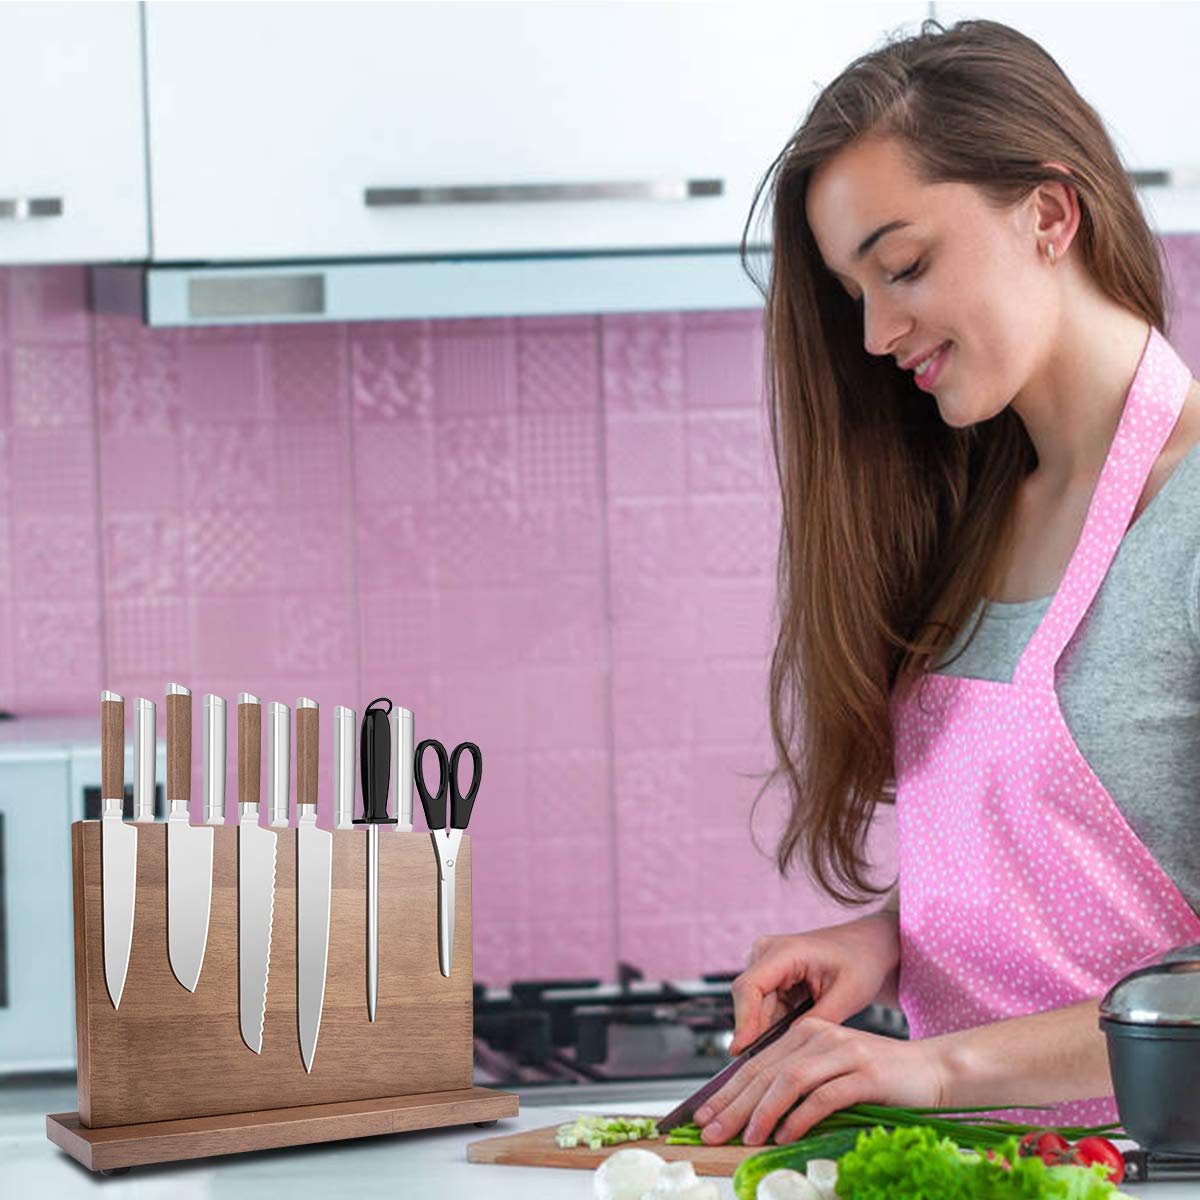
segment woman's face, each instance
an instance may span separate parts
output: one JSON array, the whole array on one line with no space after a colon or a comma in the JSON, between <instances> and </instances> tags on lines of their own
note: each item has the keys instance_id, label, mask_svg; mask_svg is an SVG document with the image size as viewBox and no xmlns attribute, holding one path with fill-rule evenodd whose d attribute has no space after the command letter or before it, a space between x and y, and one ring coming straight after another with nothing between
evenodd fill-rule
<instances>
[{"instance_id":1,"label":"woman's face","mask_svg":"<svg viewBox=\"0 0 1200 1200\"><path fill-rule=\"evenodd\" d=\"M947 425L962 427L986 420L1005 408L1048 357L1057 321L1058 297L1038 233L1038 211L1032 198L1003 213L989 207L974 186L958 183L924 185L915 178L894 140L866 139L847 147L815 170L807 190L806 215L824 263L861 307L864 346L869 354L894 357L898 369L947 341L951 347L927 384ZM873 238L878 230L895 222L907 224Z\"/></svg>"}]
</instances>

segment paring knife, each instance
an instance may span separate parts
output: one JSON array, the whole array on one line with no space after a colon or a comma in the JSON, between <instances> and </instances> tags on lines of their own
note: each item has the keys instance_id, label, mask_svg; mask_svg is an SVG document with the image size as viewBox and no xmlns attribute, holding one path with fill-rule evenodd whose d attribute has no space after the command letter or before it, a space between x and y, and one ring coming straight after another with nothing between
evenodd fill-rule
<instances>
[{"instance_id":1,"label":"paring knife","mask_svg":"<svg viewBox=\"0 0 1200 1200\"><path fill-rule=\"evenodd\" d=\"M114 1009L119 1007L127 971L132 937L135 898L137 830L123 821L124 789L124 700L120 694L106 690L101 693L102 816L101 821L102 868L102 899L105 981Z\"/></svg>"},{"instance_id":2,"label":"paring knife","mask_svg":"<svg viewBox=\"0 0 1200 1200\"><path fill-rule=\"evenodd\" d=\"M306 1071L311 1072L319 1031L326 977L330 914L332 852L332 833L317 828L319 741L319 710L316 701L301 697L296 703L297 791L297 969L298 1027L302 1058Z\"/></svg>"},{"instance_id":3,"label":"paring knife","mask_svg":"<svg viewBox=\"0 0 1200 1200\"><path fill-rule=\"evenodd\" d=\"M387 805L391 762L390 729L387 714L393 709L390 699L383 697L372 701L365 711L360 736L361 777L363 800L363 816L354 823L367 825L367 999L369 1020L374 1022L376 1014L378 981L378 884L379 824L397 824L397 819L388 817ZM372 706L385 702L387 709L377 709Z\"/></svg>"},{"instance_id":4,"label":"paring knife","mask_svg":"<svg viewBox=\"0 0 1200 1200\"><path fill-rule=\"evenodd\" d=\"M181 985L194 993L203 964L210 916L214 832L211 827L191 825L190 818L191 750L191 691L180 684L170 683L166 689L167 795L169 806L167 829L168 950L171 969Z\"/></svg>"},{"instance_id":5,"label":"paring knife","mask_svg":"<svg viewBox=\"0 0 1200 1200\"><path fill-rule=\"evenodd\" d=\"M248 693L240 693L238 700L238 764L239 778L238 881L239 1024L243 1041L254 1053L261 1053L270 947L275 871L276 833L259 825L261 762L261 700Z\"/></svg>"},{"instance_id":6,"label":"paring knife","mask_svg":"<svg viewBox=\"0 0 1200 1200\"><path fill-rule=\"evenodd\" d=\"M654 1120L657 1130L662 1133L693 1121L695 1112L729 1080L748 1061L784 1034L795 1020L811 1009L815 1002L807 985L799 984L793 992L801 998L795 1005L716 1075L664 1117Z\"/></svg>"}]
</instances>

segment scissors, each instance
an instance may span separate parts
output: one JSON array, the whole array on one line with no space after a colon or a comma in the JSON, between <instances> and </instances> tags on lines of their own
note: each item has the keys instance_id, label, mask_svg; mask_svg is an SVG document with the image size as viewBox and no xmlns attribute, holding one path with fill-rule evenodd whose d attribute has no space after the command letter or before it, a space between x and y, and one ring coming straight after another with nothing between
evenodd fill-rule
<instances>
[{"instance_id":1,"label":"scissors","mask_svg":"<svg viewBox=\"0 0 1200 1200\"><path fill-rule=\"evenodd\" d=\"M467 827L482 774L481 751L475 743L465 742L457 745L449 756L443 744L435 739L425 739L415 749L415 781L429 829L438 866L439 883L438 902L438 951L441 974L450 977L453 955L455 920L455 863L462 834ZM431 793L426 784L423 768L423 756L426 748L432 748L439 762L438 787ZM473 760L473 778L465 794L460 791L458 780L459 759L465 751ZM450 796L449 829L447 829L447 788Z\"/></svg>"}]
</instances>

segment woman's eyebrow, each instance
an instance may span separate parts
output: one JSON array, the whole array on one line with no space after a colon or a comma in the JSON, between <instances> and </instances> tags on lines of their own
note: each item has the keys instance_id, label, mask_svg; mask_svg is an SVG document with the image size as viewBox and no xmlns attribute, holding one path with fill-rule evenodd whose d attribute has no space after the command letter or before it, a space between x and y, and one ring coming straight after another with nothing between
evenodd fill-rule
<instances>
[{"instance_id":1,"label":"woman's eyebrow","mask_svg":"<svg viewBox=\"0 0 1200 1200\"><path fill-rule=\"evenodd\" d=\"M854 261L860 261L881 238L892 231L910 226L913 222L906 220L894 220L877 228L861 242L854 253Z\"/></svg>"}]
</instances>

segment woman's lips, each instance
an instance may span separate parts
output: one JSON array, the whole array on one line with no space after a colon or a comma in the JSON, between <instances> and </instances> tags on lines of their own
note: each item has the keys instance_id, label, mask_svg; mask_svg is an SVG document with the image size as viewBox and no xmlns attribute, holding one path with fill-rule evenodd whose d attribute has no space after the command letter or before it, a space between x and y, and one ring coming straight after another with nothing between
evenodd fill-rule
<instances>
[{"instance_id":1,"label":"woman's lips","mask_svg":"<svg viewBox=\"0 0 1200 1200\"><path fill-rule=\"evenodd\" d=\"M927 369L918 376L914 371L914 383L923 390L932 391L939 379L943 371L949 355L953 348L953 343L948 341L939 352Z\"/></svg>"}]
</instances>

